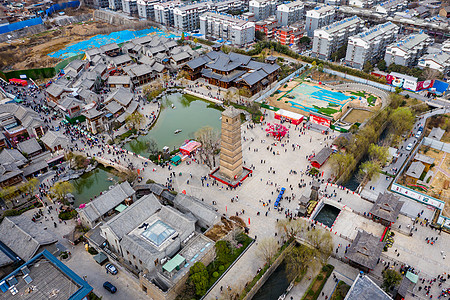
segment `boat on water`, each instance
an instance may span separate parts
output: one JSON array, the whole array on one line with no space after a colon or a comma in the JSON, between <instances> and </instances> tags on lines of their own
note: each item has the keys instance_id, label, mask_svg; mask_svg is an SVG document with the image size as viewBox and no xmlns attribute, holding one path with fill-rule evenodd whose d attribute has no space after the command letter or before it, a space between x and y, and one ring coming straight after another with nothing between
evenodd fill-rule
<instances>
[{"instance_id":1,"label":"boat on water","mask_svg":"<svg viewBox=\"0 0 450 300\"><path fill-rule=\"evenodd\" d=\"M183 131L179 129L178 129L174 131L174 134L177 134Z\"/></svg>"},{"instance_id":2,"label":"boat on water","mask_svg":"<svg viewBox=\"0 0 450 300\"><path fill-rule=\"evenodd\" d=\"M172 109L175 109L176 108L174 104L172 103L171 105Z\"/></svg>"},{"instance_id":3,"label":"boat on water","mask_svg":"<svg viewBox=\"0 0 450 300\"><path fill-rule=\"evenodd\" d=\"M114 181L114 178L110 177L106 179L109 181Z\"/></svg>"}]
</instances>

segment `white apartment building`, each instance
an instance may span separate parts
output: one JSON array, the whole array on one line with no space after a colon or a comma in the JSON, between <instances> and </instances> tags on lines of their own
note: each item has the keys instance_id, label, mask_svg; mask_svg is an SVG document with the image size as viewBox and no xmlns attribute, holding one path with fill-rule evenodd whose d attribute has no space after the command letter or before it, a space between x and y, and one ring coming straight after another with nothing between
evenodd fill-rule
<instances>
[{"instance_id":1,"label":"white apartment building","mask_svg":"<svg viewBox=\"0 0 450 300\"><path fill-rule=\"evenodd\" d=\"M175 0L173 1L165 2L156 4L154 5L155 21L165 26L173 26L174 24L174 13L173 15L174 8L178 7L181 3L181 1L179 0Z\"/></svg>"},{"instance_id":2,"label":"white apartment building","mask_svg":"<svg viewBox=\"0 0 450 300\"><path fill-rule=\"evenodd\" d=\"M378 4L375 8L376 12L386 15L390 15L388 16L394 15L395 12L399 12L405 10L407 7L407 1L403 0L389 0Z\"/></svg>"},{"instance_id":3,"label":"white apartment building","mask_svg":"<svg viewBox=\"0 0 450 300\"><path fill-rule=\"evenodd\" d=\"M325 26L330 24L334 22L336 14L335 9L330 6L324 6L320 7L317 7L312 10L306 11L306 19L305 28L308 36L313 38L314 34L314 30Z\"/></svg>"},{"instance_id":4,"label":"white apartment building","mask_svg":"<svg viewBox=\"0 0 450 300\"><path fill-rule=\"evenodd\" d=\"M420 58L419 61L418 66L421 68L428 68L436 70L445 74L448 76L448 73L450 69L450 54L449 54L445 52L440 52L442 53L432 54L428 54Z\"/></svg>"},{"instance_id":5,"label":"white apartment building","mask_svg":"<svg viewBox=\"0 0 450 300\"><path fill-rule=\"evenodd\" d=\"M394 41L399 29L398 26L390 22L386 22L386 23L375 26L359 34L349 37L345 61L345 64L354 68L361 69L367 61L373 63L384 57L387 46Z\"/></svg>"},{"instance_id":6,"label":"white apartment building","mask_svg":"<svg viewBox=\"0 0 450 300\"><path fill-rule=\"evenodd\" d=\"M277 0L250 0L249 3L249 12L254 14L255 20L256 21L263 20L271 16L276 14L277 6Z\"/></svg>"},{"instance_id":7,"label":"white apartment building","mask_svg":"<svg viewBox=\"0 0 450 300\"><path fill-rule=\"evenodd\" d=\"M208 37L230 41L233 45L240 46L253 42L255 37L255 23L247 20L247 19L216 12L206 12L200 16L200 33Z\"/></svg>"},{"instance_id":8,"label":"white apartment building","mask_svg":"<svg viewBox=\"0 0 450 300\"><path fill-rule=\"evenodd\" d=\"M184 5L176 7L173 11L174 17L174 27L180 30L185 31L190 31L195 30L199 28L199 19L200 15L207 11L209 9L210 3L208 2L200 2L188 5Z\"/></svg>"},{"instance_id":9,"label":"white apartment building","mask_svg":"<svg viewBox=\"0 0 450 300\"><path fill-rule=\"evenodd\" d=\"M122 10L122 0L108 0L109 4L109 8L114 11L121 10Z\"/></svg>"},{"instance_id":10,"label":"white apartment building","mask_svg":"<svg viewBox=\"0 0 450 300\"><path fill-rule=\"evenodd\" d=\"M215 11L223 13L227 13L229 11L234 11L241 10L243 7L243 1L241 0L224 0L226 1L209 2L209 10L211 11Z\"/></svg>"},{"instance_id":11,"label":"white apartment building","mask_svg":"<svg viewBox=\"0 0 450 300\"><path fill-rule=\"evenodd\" d=\"M286 3L282 4L277 7L276 15L278 20L278 24L282 26L288 26L297 22L303 19L305 10L304 9L304 3L301 1L292 1L294 2Z\"/></svg>"},{"instance_id":12,"label":"white apartment building","mask_svg":"<svg viewBox=\"0 0 450 300\"><path fill-rule=\"evenodd\" d=\"M154 5L160 3L160 1L158 0L137 0L137 5L138 15L140 19L155 20L155 14Z\"/></svg>"},{"instance_id":13,"label":"white apartment building","mask_svg":"<svg viewBox=\"0 0 450 300\"><path fill-rule=\"evenodd\" d=\"M330 59L331 54L333 53L348 42L348 38L358 33L362 30L363 22L359 17L355 16L338 21L314 31L314 35L312 51L311 56L321 59L327 60Z\"/></svg>"},{"instance_id":14,"label":"white apartment building","mask_svg":"<svg viewBox=\"0 0 450 300\"><path fill-rule=\"evenodd\" d=\"M433 41L431 37L424 33L419 34L412 34L408 36L397 42L392 43L387 47L386 52L384 59L387 65L389 65L393 63L399 65L411 67L416 66L420 58L426 53L428 45Z\"/></svg>"},{"instance_id":15,"label":"white apartment building","mask_svg":"<svg viewBox=\"0 0 450 300\"><path fill-rule=\"evenodd\" d=\"M349 0L349 6L357 7L362 8L370 8L374 6L377 2L373 0Z\"/></svg>"},{"instance_id":16,"label":"white apartment building","mask_svg":"<svg viewBox=\"0 0 450 300\"><path fill-rule=\"evenodd\" d=\"M137 0L122 0L122 10L129 15L137 15L138 13L137 4Z\"/></svg>"}]
</instances>

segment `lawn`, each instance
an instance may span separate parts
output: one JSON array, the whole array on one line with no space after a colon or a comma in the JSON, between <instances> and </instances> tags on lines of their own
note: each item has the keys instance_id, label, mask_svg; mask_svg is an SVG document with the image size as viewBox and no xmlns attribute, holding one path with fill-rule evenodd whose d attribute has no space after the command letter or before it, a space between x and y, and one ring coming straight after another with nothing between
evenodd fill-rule
<instances>
[{"instance_id":1,"label":"lawn","mask_svg":"<svg viewBox=\"0 0 450 300\"><path fill-rule=\"evenodd\" d=\"M317 109L319 113L326 115L331 116L336 113L339 111L335 109L330 107L325 107L327 108L321 107L314 105L313 107Z\"/></svg>"},{"instance_id":2,"label":"lawn","mask_svg":"<svg viewBox=\"0 0 450 300\"><path fill-rule=\"evenodd\" d=\"M343 300L347 294L350 288L350 286L344 282L343 281L339 281L334 291L330 300Z\"/></svg>"}]
</instances>

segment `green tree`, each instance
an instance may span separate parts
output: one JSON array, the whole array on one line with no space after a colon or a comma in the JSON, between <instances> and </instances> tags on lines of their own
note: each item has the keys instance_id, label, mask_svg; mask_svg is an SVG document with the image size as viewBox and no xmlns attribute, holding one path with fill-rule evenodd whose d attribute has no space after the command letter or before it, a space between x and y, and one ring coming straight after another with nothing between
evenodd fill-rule
<instances>
[{"instance_id":1,"label":"green tree","mask_svg":"<svg viewBox=\"0 0 450 300\"><path fill-rule=\"evenodd\" d=\"M146 145L147 149L151 156L152 155L157 155L159 150L158 151L158 146L155 140L151 138L146 142Z\"/></svg>"},{"instance_id":2,"label":"green tree","mask_svg":"<svg viewBox=\"0 0 450 300\"><path fill-rule=\"evenodd\" d=\"M74 189L72 184L70 182L66 181L62 182L58 182L54 185L51 187L50 192L56 199L60 201L64 201L65 197L68 194L66 193L71 193L73 190Z\"/></svg>"},{"instance_id":3,"label":"green tree","mask_svg":"<svg viewBox=\"0 0 450 300\"><path fill-rule=\"evenodd\" d=\"M342 154L344 153L335 153L330 157L330 161L332 165L332 167L335 173L336 178L339 178L343 173L350 165L354 163L354 158L352 154L350 153Z\"/></svg>"},{"instance_id":4,"label":"green tree","mask_svg":"<svg viewBox=\"0 0 450 300\"><path fill-rule=\"evenodd\" d=\"M197 37L195 37L193 41L194 41L195 45L197 45L198 41Z\"/></svg>"},{"instance_id":5,"label":"green tree","mask_svg":"<svg viewBox=\"0 0 450 300\"><path fill-rule=\"evenodd\" d=\"M263 32L258 30L255 31L255 36L256 40L260 41L261 40L265 40L266 36L267 35Z\"/></svg>"},{"instance_id":6,"label":"green tree","mask_svg":"<svg viewBox=\"0 0 450 300\"><path fill-rule=\"evenodd\" d=\"M377 177L381 171L381 169L380 165L378 161L370 160L367 161L362 163L361 162L360 169L358 175L359 179L362 183L366 183L372 179Z\"/></svg>"},{"instance_id":7,"label":"green tree","mask_svg":"<svg viewBox=\"0 0 450 300\"><path fill-rule=\"evenodd\" d=\"M319 72L323 72L324 67L323 64L324 63L320 63L317 68Z\"/></svg>"},{"instance_id":8,"label":"green tree","mask_svg":"<svg viewBox=\"0 0 450 300\"><path fill-rule=\"evenodd\" d=\"M332 60L336 62L340 61L343 58L345 58L347 49L347 44L345 44L340 47L333 53L331 55Z\"/></svg>"},{"instance_id":9,"label":"green tree","mask_svg":"<svg viewBox=\"0 0 450 300\"><path fill-rule=\"evenodd\" d=\"M137 111L134 112L126 117L125 122L134 129L140 129L141 126L145 119L143 115Z\"/></svg>"},{"instance_id":10,"label":"green tree","mask_svg":"<svg viewBox=\"0 0 450 300\"><path fill-rule=\"evenodd\" d=\"M184 32L182 32L180 40L183 41L185 40L185 36Z\"/></svg>"},{"instance_id":11,"label":"green tree","mask_svg":"<svg viewBox=\"0 0 450 300\"><path fill-rule=\"evenodd\" d=\"M413 127L414 123L414 116L410 108L408 107L398 107L390 114L389 119L389 126L392 132L396 135L400 135L404 132L411 129Z\"/></svg>"},{"instance_id":12,"label":"green tree","mask_svg":"<svg viewBox=\"0 0 450 300\"><path fill-rule=\"evenodd\" d=\"M379 146L375 144L370 144L368 152L369 154L369 158L372 160L379 162L380 166L384 166L387 162L389 156L389 152L387 147Z\"/></svg>"},{"instance_id":13,"label":"green tree","mask_svg":"<svg viewBox=\"0 0 450 300\"><path fill-rule=\"evenodd\" d=\"M387 67L386 61L383 59L381 59L378 63L377 65L378 69L382 71L386 71Z\"/></svg>"},{"instance_id":14,"label":"green tree","mask_svg":"<svg viewBox=\"0 0 450 300\"><path fill-rule=\"evenodd\" d=\"M312 70L316 70L317 69L317 65L316 61L313 61L311 64L311 68Z\"/></svg>"},{"instance_id":15,"label":"green tree","mask_svg":"<svg viewBox=\"0 0 450 300\"><path fill-rule=\"evenodd\" d=\"M305 45L309 45L311 43L311 39L307 36L302 36L300 39L300 43L304 45L307 44Z\"/></svg>"},{"instance_id":16,"label":"green tree","mask_svg":"<svg viewBox=\"0 0 450 300\"><path fill-rule=\"evenodd\" d=\"M230 89L229 89L225 92L224 97L225 106L226 105L230 105L230 103L232 103L236 101L237 97L238 96L236 92Z\"/></svg>"},{"instance_id":17,"label":"green tree","mask_svg":"<svg viewBox=\"0 0 450 300\"><path fill-rule=\"evenodd\" d=\"M246 87L242 88L240 88L238 93L239 93L240 96L248 98L252 96L251 91Z\"/></svg>"},{"instance_id":18,"label":"green tree","mask_svg":"<svg viewBox=\"0 0 450 300\"><path fill-rule=\"evenodd\" d=\"M394 288L401 282L402 278L402 277L398 272L394 270L389 269L384 271L383 272L383 282L381 287L387 292L389 292Z\"/></svg>"},{"instance_id":19,"label":"green tree","mask_svg":"<svg viewBox=\"0 0 450 300\"><path fill-rule=\"evenodd\" d=\"M209 283L209 275L205 266L202 262L196 262L190 269L190 273L189 278L193 283L195 287L196 295L201 296L202 296L206 293Z\"/></svg>"},{"instance_id":20,"label":"green tree","mask_svg":"<svg viewBox=\"0 0 450 300\"><path fill-rule=\"evenodd\" d=\"M369 73L374 70L373 65L369 62L371 61L366 61L363 67L363 70L365 73Z\"/></svg>"}]
</instances>

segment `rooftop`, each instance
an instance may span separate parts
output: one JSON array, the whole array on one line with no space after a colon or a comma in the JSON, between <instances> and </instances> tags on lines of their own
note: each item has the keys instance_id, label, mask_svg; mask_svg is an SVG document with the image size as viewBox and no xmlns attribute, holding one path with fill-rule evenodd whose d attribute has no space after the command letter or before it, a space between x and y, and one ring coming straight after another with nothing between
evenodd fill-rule
<instances>
[{"instance_id":1,"label":"rooftop","mask_svg":"<svg viewBox=\"0 0 450 300\"><path fill-rule=\"evenodd\" d=\"M405 175L414 178L419 179L425 168L425 164L424 166L420 161L413 161L405 174Z\"/></svg>"},{"instance_id":2,"label":"rooftop","mask_svg":"<svg viewBox=\"0 0 450 300\"><path fill-rule=\"evenodd\" d=\"M389 22L384 23L373 27L357 35L353 36L354 37L360 38L365 41L370 41L375 39L376 37L384 35L391 30L396 29L398 29L398 26L389 21Z\"/></svg>"},{"instance_id":3,"label":"rooftop","mask_svg":"<svg viewBox=\"0 0 450 300\"><path fill-rule=\"evenodd\" d=\"M357 277L353 283L344 300L392 300L392 298L387 294L367 276L361 274L357 276Z\"/></svg>"},{"instance_id":4,"label":"rooftop","mask_svg":"<svg viewBox=\"0 0 450 300\"><path fill-rule=\"evenodd\" d=\"M331 34L343 30L343 29L359 23L361 23L361 19L359 17L355 16L348 18L335 22L327 26L320 28L326 32Z\"/></svg>"},{"instance_id":5,"label":"rooftop","mask_svg":"<svg viewBox=\"0 0 450 300\"><path fill-rule=\"evenodd\" d=\"M412 34L404 38L398 42L392 44L387 47L397 47L406 52L407 52L417 46L426 41L429 37L428 35L424 33L419 33L421 34Z\"/></svg>"},{"instance_id":6,"label":"rooftop","mask_svg":"<svg viewBox=\"0 0 450 300\"><path fill-rule=\"evenodd\" d=\"M395 222L402 207L404 203L403 201L399 201L399 197L394 195L395 194L384 192L386 193L380 193L374 205L371 209L369 213L377 217L390 222Z\"/></svg>"},{"instance_id":7,"label":"rooftop","mask_svg":"<svg viewBox=\"0 0 450 300\"><path fill-rule=\"evenodd\" d=\"M350 260L360 265L369 269L373 269L377 263L377 262L380 257L383 248L383 244L378 237L377 237L364 231L358 231L357 235L356 237L347 251L346 257ZM356 297L352 299L357 299Z\"/></svg>"},{"instance_id":8,"label":"rooftop","mask_svg":"<svg viewBox=\"0 0 450 300\"><path fill-rule=\"evenodd\" d=\"M441 140L445 132L446 131L438 127L434 127L431 131L428 137L439 141Z\"/></svg>"}]
</instances>

